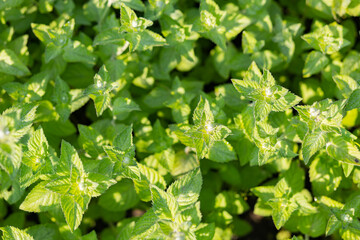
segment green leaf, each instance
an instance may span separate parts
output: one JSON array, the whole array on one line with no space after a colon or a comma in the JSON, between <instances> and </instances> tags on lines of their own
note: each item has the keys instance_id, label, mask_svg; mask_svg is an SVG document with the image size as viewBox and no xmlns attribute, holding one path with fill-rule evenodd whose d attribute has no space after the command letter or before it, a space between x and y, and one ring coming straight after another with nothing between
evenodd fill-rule
<instances>
[{"instance_id":1,"label":"green leaf","mask_svg":"<svg viewBox=\"0 0 360 240\"><path fill-rule=\"evenodd\" d=\"M261 87L270 88L274 86L275 86L276 82L274 78L270 72L269 70L265 69L264 70L263 75L261 79L260 80L260 85Z\"/></svg>"},{"instance_id":2,"label":"green leaf","mask_svg":"<svg viewBox=\"0 0 360 240\"><path fill-rule=\"evenodd\" d=\"M51 239L55 238L60 237L60 232L59 234L58 227L54 224L46 223L44 224L39 224L31 226L26 229L26 232L32 236L35 240L40 239L47 239L45 238Z\"/></svg>"},{"instance_id":3,"label":"green leaf","mask_svg":"<svg viewBox=\"0 0 360 240\"><path fill-rule=\"evenodd\" d=\"M22 210L30 212L41 212L49 210L53 208L59 204L60 202L60 196L56 193L52 192L45 188L46 183L48 182L42 182L38 184L31 190L22 203L19 208Z\"/></svg>"},{"instance_id":4,"label":"green leaf","mask_svg":"<svg viewBox=\"0 0 360 240\"><path fill-rule=\"evenodd\" d=\"M215 232L215 224L213 223L208 223L210 224L205 223L201 223L196 229L195 231L196 239L201 240L213 239Z\"/></svg>"},{"instance_id":5,"label":"green leaf","mask_svg":"<svg viewBox=\"0 0 360 240\"><path fill-rule=\"evenodd\" d=\"M305 60L305 65L302 72L304 78L307 78L314 74L318 73L329 63L329 59L322 53L318 51L311 51L307 56Z\"/></svg>"},{"instance_id":6,"label":"green leaf","mask_svg":"<svg viewBox=\"0 0 360 240\"><path fill-rule=\"evenodd\" d=\"M209 103L207 99L204 100L200 95L200 100L195 110L194 109L193 120L195 125L206 126L206 124L210 124L214 122L214 117L211 111Z\"/></svg>"},{"instance_id":7,"label":"green leaf","mask_svg":"<svg viewBox=\"0 0 360 240\"><path fill-rule=\"evenodd\" d=\"M4 170L9 174L13 174L17 172L20 169L22 156L22 152L21 148L17 145L13 144L8 145L8 144L1 143L0 146L0 167Z\"/></svg>"},{"instance_id":8,"label":"green leaf","mask_svg":"<svg viewBox=\"0 0 360 240\"><path fill-rule=\"evenodd\" d=\"M28 148L28 150L34 153L40 153L38 154L43 155L47 154L48 149L49 145L45 136L44 132L42 128L39 128L39 129L35 131L29 140L27 144Z\"/></svg>"},{"instance_id":9,"label":"green leaf","mask_svg":"<svg viewBox=\"0 0 360 240\"><path fill-rule=\"evenodd\" d=\"M22 160L23 163L29 167L31 167L33 171L37 171L40 168L42 168L42 166L45 162L46 161L49 154L49 145L45 136L42 128L37 129L30 138L27 144L28 150Z\"/></svg>"},{"instance_id":10,"label":"green leaf","mask_svg":"<svg viewBox=\"0 0 360 240\"><path fill-rule=\"evenodd\" d=\"M223 141L218 141L214 142L214 143L209 150L208 155L208 159L212 160L213 161L223 163L238 159L234 150L234 149L230 143L225 140L221 140Z\"/></svg>"},{"instance_id":11,"label":"green leaf","mask_svg":"<svg viewBox=\"0 0 360 240\"><path fill-rule=\"evenodd\" d=\"M98 116L102 115L103 112L110 106L111 102L111 98L107 93L106 95L98 96L94 99L94 101L96 112Z\"/></svg>"},{"instance_id":12,"label":"green leaf","mask_svg":"<svg viewBox=\"0 0 360 240\"><path fill-rule=\"evenodd\" d=\"M149 151L156 152L160 152L170 148L173 142L171 138L168 135L165 130L161 125L160 121L158 120L157 119L153 127L153 143L148 147Z\"/></svg>"},{"instance_id":13,"label":"green leaf","mask_svg":"<svg viewBox=\"0 0 360 240\"><path fill-rule=\"evenodd\" d=\"M103 31L96 35L96 36L93 43L96 47L96 45L100 45L117 44L126 46L125 44L125 40L124 38L125 34L120 32L120 29L117 27L113 27L115 28L108 29Z\"/></svg>"},{"instance_id":14,"label":"green leaf","mask_svg":"<svg viewBox=\"0 0 360 240\"><path fill-rule=\"evenodd\" d=\"M149 30L144 30L144 31L140 33L141 40L140 41L137 46L133 48L132 51L135 51L136 49L143 50L147 50L152 48L153 47L166 45L166 40L160 35L156 33Z\"/></svg>"},{"instance_id":15,"label":"green leaf","mask_svg":"<svg viewBox=\"0 0 360 240\"><path fill-rule=\"evenodd\" d=\"M243 31L242 34L242 46L244 54L257 52L259 51L264 47L265 43L265 41L264 40L260 40L258 41L253 33L247 31Z\"/></svg>"},{"instance_id":16,"label":"green leaf","mask_svg":"<svg viewBox=\"0 0 360 240\"><path fill-rule=\"evenodd\" d=\"M201 173L199 168L197 168L186 174L182 176L173 183L171 184L167 190L167 192L174 196L180 207L185 206L187 206L195 203L198 199L202 185L202 178Z\"/></svg>"},{"instance_id":17,"label":"green leaf","mask_svg":"<svg viewBox=\"0 0 360 240\"><path fill-rule=\"evenodd\" d=\"M212 41L225 51L226 49L226 39L225 35L226 29L225 27L220 25L221 22L225 16L225 12L220 10L220 9L216 2L212 0L202 0L200 3L200 26L196 26L196 28L200 28L200 32L204 37L209 39Z\"/></svg>"},{"instance_id":18,"label":"green leaf","mask_svg":"<svg viewBox=\"0 0 360 240\"><path fill-rule=\"evenodd\" d=\"M326 136L325 132L324 132L319 129L312 132L313 133L309 132L305 135L304 141L303 139L302 150L303 158L306 165L309 162L310 158L320 150L326 145Z\"/></svg>"},{"instance_id":19,"label":"green leaf","mask_svg":"<svg viewBox=\"0 0 360 240\"><path fill-rule=\"evenodd\" d=\"M81 222L83 214L83 210L79 204L78 204L74 198L75 197L64 195L66 196L61 196L61 208L64 214L66 221L72 232L76 229L77 229Z\"/></svg>"},{"instance_id":20,"label":"green leaf","mask_svg":"<svg viewBox=\"0 0 360 240\"><path fill-rule=\"evenodd\" d=\"M115 138L113 144L114 146L122 151L126 151L133 146L133 143L132 126L126 126L121 129L120 129L118 134Z\"/></svg>"},{"instance_id":21,"label":"green leaf","mask_svg":"<svg viewBox=\"0 0 360 240\"><path fill-rule=\"evenodd\" d=\"M158 186L151 186L151 192L153 207L154 214L158 216L161 219L166 219L170 220L174 219L177 212L179 206L174 196L157 187Z\"/></svg>"},{"instance_id":22,"label":"green leaf","mask_svg":"<svg viewBox=\"0 0 360 240\"><path fill-rule=\"evenodd\" d=\"M139 196L142 201L149 201L153 198L151 196L150 185L154 185L162 189L165 189L166 185L166 183L163 177L156 171L155 170L144 165L138 164L138 169L132 168L133 173L137 176L136 178L132 177L131 178L133 179L134 183L135 189Z\"/></svg>"},{"instance_id":23,"label":"green leaf","mask_svg":"<svg viewBox=\"0 0 360 240\"><path fill-rule=\"evenodd\" d=\"M0 229L3 233L2 239L7 240L34 240L34 238L30 235L24 231L19 229L12 226L8 226L4 227L1 227Z\"/></svg>"},{"instance_id":24,"label":"green leaf","mask_svg":"<svg viewBox=\"0 0 360 240\"><path fill-rule=\"evenodd\" d=\"M132 112L133 111L139 111L141 110L138 104L130 98L119 97L115 99L113 103L113 113L114 115L118 115Z\"/></svg>"},{"instance_id":25,"label":"green leaf","mask_svg":"<svg viewBox=\"0 0 360 240\"><path fill-rule=\"evenodd\" d=\"M358 89L359 85L354 79L347 75L336 75L332 77L334 78L333 79L341 92L341 93L344 98L349 98L354 90Z\"/></svg>"},{"instance_id":26,"label":"green leaf","mask_svg":"<svg viewBox=\"0 0 360 240\"><path fill-rule=\"evenodd\" d=\"M130 181L122 180L108 189L105 193L101 195L98 202L100 206L107 210L117 212L121 211L125 211L132 208L138 203L139 199L137 195L132 182Z\"/></svg>"},{"instance_id":27,"label":"green leaf","mask_svg":"<svg viewBox=\"0 0 360 240\"><path fill-rule=\"evenodd\" d=\"M80 182L77 183L78 187L82 194L84 194L88 195L92 197L97 197L101 195L112 185L116 183L117 182L113 179L100 173L92 172L90 172L86 178L85 176L84 183L82 183L82 179L80 177ZM82 184L83 185L85 186L83 188Z\"/></svg>"},{"instance_id":28,"label":"green leaf","mask_svg":"<svg viewBox=\"0 0 360 240\"><path fill-rule=\"evenodd\" d=\"M67 176L70 171L73 176L74 174L78 176L84 173L85 172L81 161L75 148L69 143L64 140L62 140L61 147L61 154L58 167L57 166L56 172L58 175L63 176Z\"/></svg>"},{"instance_id":29,"label":"green leaf","mask_svg":"<svg viewBox=\"0 0 360 240\"><path fill-rule=\"evenodd\" d=\"M304 188L305 176L305 172L303 168L297 163L296 162L292 162L289 169L281 174L280 176L284 177L285 180L287 184L291 189L292 194L293 193L296 193L302 191Z\"/></svg>"},{"instance_id":30,"label":"green leaf","mask_svg":"<svg viewBox=\"0 0 360 240\"><path fill-rule=\"evenodd\" d=\"M82 236L81 239L82 240L97 240L98 238L97 239L97 235L95 231L96 230L92 230L91 232L87 234Z\"/></svg>"},{"instance_id":31,"label":"green leaf","mask_svg":"<svg viewBox=\"0 0 360 240\"><path fill-rule=\"evenodd\" d=\"M135 12L124 4L121 4L121 24L120 31L125 33L124 37L129 43L130 51L140 50L141 51L145 50L150 49L155 46L161 46L165 44L166 40L160 35L152 31L145 29L153 24L153 22L144 18L138 18ZM109 33L111 34L110 39L114 39L113 33ZM105 38L109 38L106 35Z\"/></svg>"},{"instance_id":32,"label":"green leaf","mask_svg":"<svg viewBox=\"0 0 360 240\"><path fill-rule=\"evenodd\" d=\"M58 113L60 116L60 120L64 122L69 118L71 111L71 103L70 88L66 82L60 78L58 77L55 81L55 87L54 92L53 99L56 104L56 109Z\"/></svg>"},{"instance_id":33,"label":"green leaf","mask_svg":"<svg viewBox=\"0 0 360 240\"><path fill-rule=\"evenodd\" d=\"M269 202L272 208L272 218L277 229L279 230L289 219L292 214L298 207L296 203L282 199L275 199Z\"/></svg>"},{"instance_id":34,"label":"green leaf","mask_svg":"<svg viewBox=\"0 0 360 240\"><path fill-rule=\"evenodd\" d=\"M79 134L79 143L82 147L88 154L94 158L98 158L101 153L102 155L103 151L102 146L104 141L103 136L95 129L89 126L79 125L78 124Z\"/></svg>"},{"instance_id":35,"label":"green leaf","mask_svg":"<svg viewBox=\"0 0 360 240\"><path fill-rule=\"evenodd\" d=\"M348 163L354 165L360 165L360 152L356 145L353 142L345 140L342 136L339 135L335 136L337 135L330 137L330 141L326 144L326 148L328 155L338 161Z\"/></svg>"},{"instance_id":36,"label":"green leaf","mask_svg":"<svg viewBox=\"0 0 360 240\"><path fill-rule=\"evenodd\" d=\"M45 63L49 63L49 62L57 57L63 53L63 50L61 46L56 45L52 42L51 42L46 46L44 55L45 59Z\"/></svg>"},{"instance_id":37,"label":"green leaf","mask_svg":"<svg viewBox=\"0 0 360 240\"><path fill-rule=\"evenodd\" d=\"M256 120L261 120L266 119L271 111L271 105L270 105L265 101L259 100L255 102L254 109L254 115Z\"/></svg>"},{"instance_id":38,"label":"green leaf","mask_svg":"<svg viewBox=\"0 0 360 240\"><path fill-rule=\"evenodd\" d=\"M225 52L227 48L226 44L225 29L226 28L221 27L219 28L212 29L209 31L201 34L204 36L204 37L209 39L217 45L222 49L223 49ZM208 19L208 17L205 17L205 19Z\"/></svg>"},{"instance_id":39,"label":"green leaf","mask_svg":"<svg viewBox=\"0 0 360 240\"><path fill-rule=\"evenodd\" d=\"M110 80L110 75L108 71L105 66L104 64L100 69L98 73L94 75L94 85L89 86L86 92L93 100L94 102L97 116L99 116L109 107L111 103L111 99L110 92L115 88L116 88L117 83L111 83Z\"/></svg>"},{"instance_id":40,"label":"green leaf","mask_svg":"<svg viewBox=\"0 0 360 240\"><path fill-rule=\"evenodd\" d=\"M346 107L346 111L349 111L353 109L360 108L360 89L356 89L358 90L353 91L350 96L347 103Z\"/></svg>"},{"instance_id":41,"label":"green leaf","mask_svg":"<svg viewBox=\"0 0 360 240\"><path fill-rule=\"evenodd\" d=\"M322 154L314 159L310 165L309 174L310 179L312 187L313 193L315 196L328 195L337 190L341 182L342 178L342 170L340 164L335 160L331 161L326 155Z\"/></svg>"},{"instance_id":42,"label":"green leaf","mask_svg":"<svg viewBox=\"0 0 360 240\"><path fill-rule=\"evenodd\" d=\"M294 193L293 192L291 186L290 187L289 183L285 177L281 178L275 186L274 191L274 195L276 199L284 198L289 199L290 199L290 195Z\"/></svg>"},{"instance_id":43,"label":"green leaf","mask_svg":"<svg viewBox=\"0 0 360 240\"><path fill-rule=\"evenodd\" d=\"M238 92L246 97L252 98L252 94L255 90L260 88L260 86L259 82L254 81L245 79L244 80L240 80L232 79L232 82L234 86Z\"/></svg>"},{"instance_id":44,"label":"green leaf","mask_svg":"<svg viewBox=\"0 0 360 240\"><path fill-rule=\"evenodd\" d=\"M29 70L22 62L12 50L8 49L4 49L0 51L0 72L7 74L12 75L19 77L25 76L30 74Z\"/></svg>"},{"instance_id":45,"label":"green leaf","mask_svg":"<svg viewBox=\"0 0 360 240\"><path fill-rule=\"evenodd\" d=\"M302 37L309 45L315 49L320 51L325 54L330 54L334 53L338 51L342 48L350 44L350 42L346 39L344 37L348 30L341 25L335 22L330 24L323 27L319 28L312 32L304 35Z\"/></svg>"},{"instance_id":46,"label":"green leaf","mask_svg":"<svg viewBox=\"0 0 360 240\"><path fill-rule=\"evenodd\" d=\"M286 89L276 84L275 80L269 71L265 69L262 75L255 62L253 62L245 74L243 81L234 79L232 81L234 86L238 91L241 94L247 99L250 100L255 101L254 106L254 116L257 121L265 119L271 111L285 111L299 103L301 100L301 98L291 93Z\"/></svg>"},{"instance_id":47,"label":"green leaf","mask_svg":"<svg viewBox=\"0 0 360 240\"><path fill-rule=\"evenodd\" d=\"M132 233L135 236L139 236L139 237L143 234L148 232L149 230L151 231L157 223L159 219L157 215L156 216L153 210L154 209L149 209L147 212L136 221L134 229Z\"/></svg>"},{"instance_id":48,"label":"green leaf","mask_svg":"<svg viewBox=\"0 0 360 240\"><path fill-rule=\"evenodd\" d=\"M96 57L92 52L87 49L85 45L84 45L79 41L73 41L65 46L63 56L65 61L70 62L82 62L86 64L94 65L96 62Z\"/></svg>"},{"instance_id":49,"label":"green leaf","mask_svg":"<svg viewBox=\"0 0 360 240\"><path fill-rule=\"evenodd\" d=\"M248 210L249 210L249 206L245 200L238 194L232 191L224 191L222 192L216 196L215 201L215 209L223 209L230 213L231 214L235 215L239 215L243 213Z\"/></svg>"}]
</instances>

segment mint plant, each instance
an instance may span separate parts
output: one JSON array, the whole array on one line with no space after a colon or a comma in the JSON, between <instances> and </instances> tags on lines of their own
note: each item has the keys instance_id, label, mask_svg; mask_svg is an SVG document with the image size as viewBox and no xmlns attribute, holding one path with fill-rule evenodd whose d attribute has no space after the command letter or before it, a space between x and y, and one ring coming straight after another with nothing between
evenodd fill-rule
<instances>
[{"instance_id":1,"label":"mint plant","mask_svg":"<svg viewBox=\"0 0 360 240\"><path fill-rule=\"evenodd\" d=\"M227 239L303 239L322 238L351 240L360 238L359 212L360 156L359 134L360 74L357 18L360 14L360 3L356 1L301 0L294 2L266 0L262 1L185 0L16 0L8 1L0 0L0 235L5 240L132 239L190 240Z\"/></svg>"}]
</instances>

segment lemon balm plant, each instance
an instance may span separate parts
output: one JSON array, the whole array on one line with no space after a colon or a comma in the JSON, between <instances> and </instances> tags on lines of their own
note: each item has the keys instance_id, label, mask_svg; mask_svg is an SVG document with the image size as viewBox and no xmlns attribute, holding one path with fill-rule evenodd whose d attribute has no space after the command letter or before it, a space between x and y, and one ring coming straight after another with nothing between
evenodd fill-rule
<instances>
[{"instance_id":1,"label":"lemon balm plant","mask_svg":"<svg viewBox=\"0 0 360 240\"><path fill-rule=\"evenodd\" d=\"M360 168L359 132L360 84L360 60L357 19L360 15L359 1L323 0L304 1L243 0L147 0L0 0L0 236L4 239L24 240L113 239L291 239L328 238L333 239L360 239Z\"/></svg>"}]
</instances>

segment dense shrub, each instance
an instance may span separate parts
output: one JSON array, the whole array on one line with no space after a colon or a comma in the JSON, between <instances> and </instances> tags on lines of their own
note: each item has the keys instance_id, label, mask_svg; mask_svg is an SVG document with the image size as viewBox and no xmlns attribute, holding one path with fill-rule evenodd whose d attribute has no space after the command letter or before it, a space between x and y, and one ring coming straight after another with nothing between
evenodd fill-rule
<instances>
[{"instance_id":1,"label":"dense shrub","mask_svg":"<svg viewBox=\"0 0 360 240\"><path fill-rule=\"evenodd\" d=\"M92 239L176 239L309 239L331 235L330 239L360 239L360 168L360 152L358 148L360 95L360 57L358 40L360 5L359 0L278 0L148 0L0 0L0 168L0 228L3 239L29 240Z\"/></svg>"}]
</instances>

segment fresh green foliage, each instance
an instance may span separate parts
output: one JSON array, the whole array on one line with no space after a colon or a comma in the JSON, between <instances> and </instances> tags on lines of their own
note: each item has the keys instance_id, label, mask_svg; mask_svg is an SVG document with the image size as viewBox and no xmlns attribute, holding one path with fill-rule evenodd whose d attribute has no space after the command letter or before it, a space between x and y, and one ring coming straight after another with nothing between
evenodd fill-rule
<instances>
[{"instance_id":1,"label":"fresh green foliage","mask_svg":"<svg viewBox=\"0 0 360 240\"><path fill-rule=\"evenodd\" d=\"M0 237L5 240L114 240L131 240L155 239L164 240L296 239L324 238L352 240L360 238L360 141L360 74L359 31L360 1L322 0L277 1L266 0L0 0Z\"/></svg>"}]
</instances>

